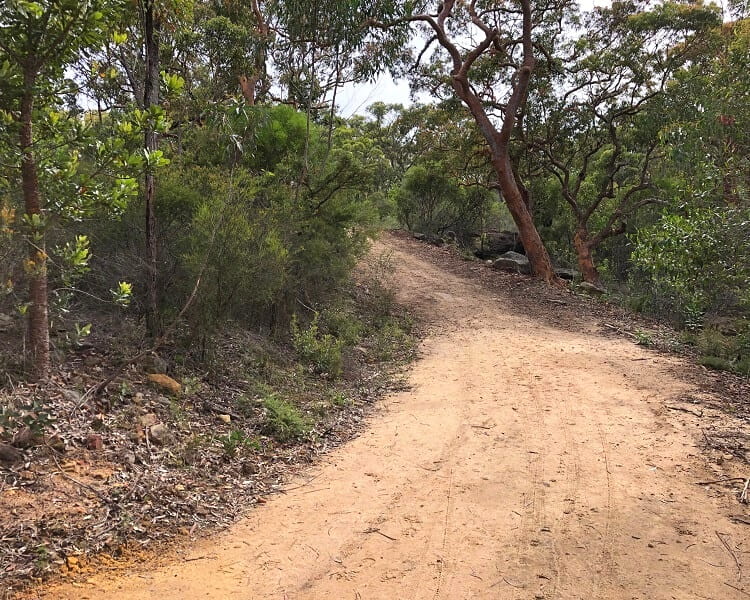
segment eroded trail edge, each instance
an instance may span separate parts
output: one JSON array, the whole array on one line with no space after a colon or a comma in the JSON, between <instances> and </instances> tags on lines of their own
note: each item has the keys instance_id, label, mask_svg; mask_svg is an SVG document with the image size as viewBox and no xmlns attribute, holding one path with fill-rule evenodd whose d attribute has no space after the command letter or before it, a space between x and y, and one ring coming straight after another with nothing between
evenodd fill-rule
<instances>
[{"instance_id":1,"label":"eroded trail edge","mask_svg":"<svg viewBox=\"0 0 750 600\"><path fill-rule=\"evenodd\" d=\"M742 562L750 560L747 525L731 523L727 515L740 509L731 495L711 495L694 483L706 472L690 417L678 419L663 406L692 390L673 374L676 360L656 356L626 340L606 338L589 331L565 332L508 310L507 301L406 251L407 243L388 238L385 243L393 256L400 300L428 317L431 331L409 376L410 390L387 398L382 413L360 437L334 452L309 473L225 533L196 544L189 555L151 571L111 580L103 573L84 588L55 588L47 598L179 599L236 598L602 599L747 598L750 592Z\"/></svg>"}]
</instances>

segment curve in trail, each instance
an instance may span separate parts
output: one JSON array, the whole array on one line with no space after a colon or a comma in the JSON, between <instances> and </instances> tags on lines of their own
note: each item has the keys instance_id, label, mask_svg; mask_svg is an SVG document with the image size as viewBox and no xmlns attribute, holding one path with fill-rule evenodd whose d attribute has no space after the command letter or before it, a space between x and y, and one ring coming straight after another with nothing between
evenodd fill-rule
<instances>
[{"instance_id":1,"label":"curve in trail","mask_svg":"<svg viewBox=\"0 0 750 600\"><path fill-rule=\"evenodd\" d=\"M313 470L314 482L274 497L228 531L195 544L189 556L148 571L108 581L103 574L88 588L57 587L46 598L171 599L341 599L629 599L748 598L734 563L715 535L718 529L740 550L749 551L746 531L726 520L729 499L713 498L691 483L700 467L692 434L679 424L669 422L659 410L664 401L691 389L672 375L674 360L655 356L633 344L589 333L560 330L507 310L507 300L408 253L408 242L385 238L396 266L399 298L429 318L430 332L410 376L411 389L385 399L381 413L360 437L329 455Z\"/></svg>"}]
</instances>

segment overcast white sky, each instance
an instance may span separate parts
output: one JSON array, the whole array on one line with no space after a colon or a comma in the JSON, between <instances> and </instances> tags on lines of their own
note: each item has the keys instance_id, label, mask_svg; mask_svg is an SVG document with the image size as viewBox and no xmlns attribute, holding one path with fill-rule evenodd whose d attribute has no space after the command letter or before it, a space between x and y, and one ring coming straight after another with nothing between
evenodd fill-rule
<instances>
[{"instance_id":1,"label":"overcast white sky","mask_svg":"<svg viewBox=\"0 0 750 600\"><path fill-rule=\"evenodd\" d=\"M409 86L406 81L395 82L389 74L383 74L376 82L369 84L347 85L339 92L339 113L346 118L354 114L363 114L368 106L375 102L396 103L407 105L411 104Z\"/></svg>"}]
</instances>

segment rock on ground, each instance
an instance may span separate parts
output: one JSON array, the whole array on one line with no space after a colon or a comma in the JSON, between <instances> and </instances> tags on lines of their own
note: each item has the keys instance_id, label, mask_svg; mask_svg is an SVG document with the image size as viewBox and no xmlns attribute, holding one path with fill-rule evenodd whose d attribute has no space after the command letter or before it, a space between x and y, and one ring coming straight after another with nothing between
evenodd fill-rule
<instances>
[{"instance_id":1,"label":"rock on ground","mask_svg":"<svg viewBox=\"0 0 750 600\"><path fill-rule=\"evenodd\" d=\"M531 274L531 268L529 260L526 256L513 251L509 251L502 255L493 262L493 268L503 270L514 271L523 274Z\"/></svg>"}]
</instances>

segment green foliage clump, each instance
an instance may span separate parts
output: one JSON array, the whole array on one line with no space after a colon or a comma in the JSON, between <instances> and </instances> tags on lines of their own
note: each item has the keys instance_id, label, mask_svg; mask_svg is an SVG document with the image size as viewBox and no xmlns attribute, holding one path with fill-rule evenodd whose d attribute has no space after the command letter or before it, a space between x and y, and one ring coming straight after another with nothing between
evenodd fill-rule
<instances>
[{"instance_id":1,"label":"green foliage clump","mask_svg":"<svg viewBox=\"0 0 750 600\"><path fill-rule=\"evenodd\" d=\"M750 374L750 324L745 320L740 319L724 330L712 325L703 328L699 330L683 333L683 342L695 347L700 356L697 362L711 368L733 372L746 376Z\"/></svg>"},{"instance_id":2,"label":"green foliage clump","mask_svg":"<svg viewBox=\"0 0 750 600\"><path fill-rule=\"evenodd\" d=\"M322 321L326 329L346 346L352 346L359 342L363 333L364 325L360 319L351 311L343 307L325 309L321 314Z\"/></svg>"},{"instance_id":3,"label":"green foliage clump","mask_svg":"<svg viewBox=\"0 0 750 600\"><path fill-rule=\"evenodd\" d=\"M13 432L24 427L28 427L36 434L41 434L51 425L55 423L55 418L48 408L38 401L34 401L17 407L6 405L0 406L0 432L4 432L8 435Z\"/></svg>"},{"instance_id":4,"label":"green foliage clump","mask_svg":"<svg viewBox=\"0 0 750 600\"><path fill-rule=\"evenodd\" d=\"M712 356L702 356L698 358L698 363L702 365L710 368L714 370L725 371L731 372L733 370L730 361L716 356Z\"/></svg>"},{"instance_id":5,"label":"green foliage clump","mask_svg":"<svg viewBox=\"0 0 750 600\"><path fill-rule=\"evenodd\" d=\"M290 402L275 394L269 394L263 398L262 402L265 413L265 421L264 430L282 443L301 438L307 434L311 427L309 420L301 413L299 409Z\"/></svg>"},{"instance_id":6,"label":"green foliage clump","mask_svg":"<svg viewBox=\"0 0 750 600\"><path fill-rule=\"evenodd\" d=\"M295 350L303 361L308 363L317 373L324 374L332 378L340 377L342 370L342 349L344 342L329 333L321 333L319 329L319 318L317 314L306 328L300 326L295 315L292 321L292 342Z\"/></svg>"},{"instance_id":7,"label":"green foliage clump","mask_svg":"<svg viewBox=\"0 0 750 600\"><path fill-rule=\"evenodd\" d=\"M638 233L632 259L635 268L632 277L632 286L646 296L646 308L651 312L674 319L679 323L694 328L699 327L705 315L725 312L750 310L750 214L743 210L696 208L681 214L667 214L654 226L643 229Z\"/></svg>"},{"instance_id":8,"label":"green foliage clump","mask_svg":"<svg viewBox=\"0 0 750 600\"><path fill-rule=\"evenodd\" d=\"M239 453L246 450L260 450L260 445L257 439L246 435L245 432L239 429L234 429L227 434L219 437L219 439L226 457L233 458Z\"/></svg>"},{"instance_id":9,"label":"green foliage clump","mask_svg":"<svg viewBox=\"0 0 750 600\"><path fill-rule=\"evenodd\" d=\"M443 164L428 164L413 166L405 174L400 186L393 190L392 197L397 209L399 220L410 230L441 235L451 232L461 242L467 243L471 236L481 229L481 225L488 212L494 198L489 190L479 187L461 188L457 179L448 175Z\"/></svg>"},{"instance_id":10,"label":"green foliage clump","mask_svg":"<svg viewBox=\"0 0 750 600\"><path fill-rule=\"evenodd\" d=\"M373 357L379 361L390 361L409 354L414 350L414 340L409 330L408 324L392 317L381 322L375 331L372 343Z\"/></svg>"},{"instance_id":11,"label":"green foliage clump","mask_svg":"<svg viewBox=\"0 0 750 600\"><path fill-rule=\"evenodd\" d=\"M635 338L636 344L641 346L650 347L654 344L652 336L648 333L644 331L640 330L636 330L635 334Z\"/></svg>"}]
</instances>

